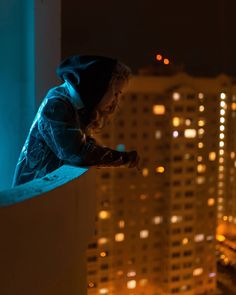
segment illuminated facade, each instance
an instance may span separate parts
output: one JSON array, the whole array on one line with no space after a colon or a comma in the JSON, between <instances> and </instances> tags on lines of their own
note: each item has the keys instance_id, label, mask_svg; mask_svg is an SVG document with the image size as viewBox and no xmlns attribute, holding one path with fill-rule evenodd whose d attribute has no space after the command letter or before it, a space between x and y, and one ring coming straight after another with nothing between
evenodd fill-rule
<instances>
[{"instance_id":1,"label":"illuminated facade","mask_svg":"<svg viewBox=\"0 0 236 295\"><path fill-rule=\"evenodd\" d=\"M236 140L235 136L236 132L236 88L234 84L231 89L229 89L228 93L222 93L220 97L220 128L219 155L219 168L218 199L218 217L220 218L219 227L219 231L226 235L236 234L236 181L235 183L236 175Z\"/></svg>"},{"instance_id":2,"label":"illuminated facade","mask_svg":"<svg viewBox=\"0 0 236 295\"><path fill-rule=\"evenodd\" d=\"M123 106L110 125L105 128L100 139L102 144L121 150L137 150L141 157L142 171L120 168L99 170L97 174L97 209L96 234L88 249L87 257L88 267L88 294L140 295L197 294L211 294L216 288L215 234L217 216L222 220L228 216L235 222L236 210L230 203L235 196L235 139L227 135L234 134L236 103L231 80L223 75L216 78L194 78L182 73L171 77L155 76L137 76L133 77L126 92L123 96Z\"/></svg>"}]
</instances>

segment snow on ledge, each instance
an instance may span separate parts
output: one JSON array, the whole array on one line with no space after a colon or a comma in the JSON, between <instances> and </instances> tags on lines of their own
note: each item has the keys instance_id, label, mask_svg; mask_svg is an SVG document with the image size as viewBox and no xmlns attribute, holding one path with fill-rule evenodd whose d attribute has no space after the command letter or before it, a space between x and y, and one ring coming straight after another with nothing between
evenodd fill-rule
<instances>
[{"instance_id":1,"label":"snow on ledge","mask_svg":"<svg viewBox=\"0 0 236 295\"><path fill-rule=\"evenodd\" d=\"M10 206L20 202L28 200L45 193L55 189L81 176L89 169L85 167L77 167L65 165L54 171L42 178L33 180L24 184L20 185L8 190L0 191L0 207Z\"/></svg>"}]
</instances>

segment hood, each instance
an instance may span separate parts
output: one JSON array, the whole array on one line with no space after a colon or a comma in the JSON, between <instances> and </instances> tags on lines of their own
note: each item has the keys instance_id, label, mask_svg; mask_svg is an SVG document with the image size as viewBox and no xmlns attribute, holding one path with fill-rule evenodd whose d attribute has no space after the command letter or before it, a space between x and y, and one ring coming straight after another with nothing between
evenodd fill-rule
<instances>
[{"instance_id":1,"label":"hood","mask_svg":"<svg viewBox=\"0 0 236 295\"><path fill-rule=\"evenodd\" d=\"M108 88L112 75L112 73L117 63L116 59L101 56L79 55L66 58L60 65L57 69L57 73L58 77L65 81L69 82L78 93L84 105L87 112L90 113L94 110L99 103L106 92Z\"/></svg>"}]
</instances>

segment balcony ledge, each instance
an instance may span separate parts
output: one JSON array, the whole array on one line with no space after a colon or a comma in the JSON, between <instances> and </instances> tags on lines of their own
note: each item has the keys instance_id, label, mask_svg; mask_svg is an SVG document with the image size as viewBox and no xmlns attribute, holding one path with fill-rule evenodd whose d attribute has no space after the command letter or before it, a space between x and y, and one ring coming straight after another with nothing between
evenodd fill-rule
<instances>
[{"instance_id":1,"label":"balcony ledge","mask_svg":"<svg viewBox=\"0 0 236 295\"><path fill-rule=\"evenodd\" d=\"M94 232L96 208L95 193L95 170L91 169L68 166L64 166L41 179L38 179L5 191L0 192L0 231L1 235L0 252L0 275L1 279L0 294L7 295L49 295L53 294L62 295L87 295L86 272L86 251L88 243Z\"/></svg>"},{"instance_id":2,"label":"balcony ledge","mask_svg":"<svg viewBox=\"0 0 236 295\"><path fill-rule=\"evenodd\" d=\"M88 171L88 168L75 167L73 166L65 165L40 179L36 179L8 190L0 191L0 207L8 206L34 198L53 190L82 176L86 172Z\"/></svg>"}]
</instances>

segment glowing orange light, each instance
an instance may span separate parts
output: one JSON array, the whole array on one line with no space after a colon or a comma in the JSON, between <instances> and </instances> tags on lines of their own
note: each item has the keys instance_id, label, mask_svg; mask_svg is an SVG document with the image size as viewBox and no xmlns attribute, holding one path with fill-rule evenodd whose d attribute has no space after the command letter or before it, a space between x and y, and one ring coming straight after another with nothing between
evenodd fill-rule
<instances>
[{"instance_id":1,"label":"glowing orange light","mask_svg":"<svg viewBox=\"0 0 236 295\"><path fill-rule=\"evenodd\" d=\"M216 235L216 237L217 241L221 242L225 241L226 237L225 239L225 236L221 235Z\"/></svg>"},{"instance_id":2,"label":"glowing orange light","mask_svg":"<svg viewBox=\"0 0 236 295\"><path fill-rule=\"evenodd\" d=\"M88 284L89 287L92 288L94 287L94 283L90 281Z\"/></svg>"},{"instance_id":3,"label":"glowing orange light","mask_svg":"<svg viewBox=\"0 0 236 295\"><path fill-rule=\"evenodd\" d=\"M164 60L164 64L167 65L170 63L169 59L165 58Z\"/></svg>"},{"instance_id":4,"label":"glowing orange light","mask_svg":"<svg viewBox=\"0 0 236 295\"><path fill-rule=\"evenodd\" d=\"M163 59L162 55L158 54L156 56L156 60L159 61L161 61Z\"/></svg>"}]
</instances>

